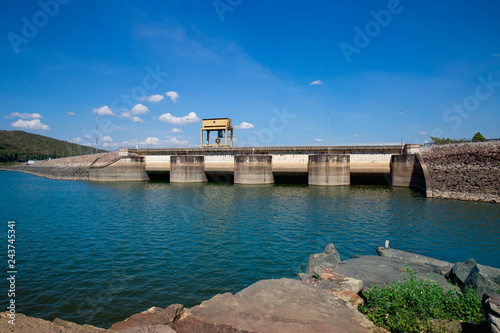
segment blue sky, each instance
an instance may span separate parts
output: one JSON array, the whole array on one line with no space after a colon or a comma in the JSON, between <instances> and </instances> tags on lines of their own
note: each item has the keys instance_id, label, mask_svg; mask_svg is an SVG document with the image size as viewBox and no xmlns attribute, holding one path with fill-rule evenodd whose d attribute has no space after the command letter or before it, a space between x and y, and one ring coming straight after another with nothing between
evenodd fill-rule
<instances>
[{"instance_id":1,"label":"blue sky","mask_svg":"<svg viewBox=\"0 0 500 333\"><path fill-rule=\"evenodd\" d=\"M470 139L478 130L487 138L500 138L500 1L371 1L251 1L247 0L171 1L111 1L41 0L4 3L0 16L1 41L0 88L0 130L18 129L84 144L95 144L96 112L99 112L99 147L135 146L138 137L141 147L173 147L199 144L202 118L230 117L238 127L235 131L237 146L251 146L253 131L256 146L327 145L329 122L331 144L396 143L400 141L402 108L404 142L421 144L432 136Z\"/></svg>"}]
</instances>

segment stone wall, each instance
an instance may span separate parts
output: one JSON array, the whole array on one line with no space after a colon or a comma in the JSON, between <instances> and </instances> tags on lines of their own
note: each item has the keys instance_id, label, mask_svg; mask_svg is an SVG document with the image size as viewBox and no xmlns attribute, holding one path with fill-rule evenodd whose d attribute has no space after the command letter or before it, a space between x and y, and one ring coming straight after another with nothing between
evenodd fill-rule
<instances>
[{"instance_id":1,"label":"stone wall","mask_svg":"<svg viewBox=\"0 0 500 333\"><path fill-rule=\"evenodd\" d=\"M438 146L422 147L421 151L421 155L428 168L429 174L431 178L431 184L433 196L437 198L445 198L492 202L500 203L500 142L489 142L487 143L469 143L442 145Z\"/></svg>"}]
</instances>

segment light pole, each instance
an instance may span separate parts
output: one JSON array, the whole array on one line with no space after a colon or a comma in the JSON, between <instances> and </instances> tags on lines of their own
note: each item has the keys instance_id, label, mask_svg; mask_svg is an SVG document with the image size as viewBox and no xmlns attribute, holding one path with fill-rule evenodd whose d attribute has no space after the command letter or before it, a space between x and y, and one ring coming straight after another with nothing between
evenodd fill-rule
<instances>
[{"instance_id":1,"label":"light pole","mask_svg":"<svg viewBox=\"0 0 500 333\"><path fill-rule=\"evenodd\" d=\"M255 132L256 131L252 130L252 155L254 155L254 136ZM254 115L252 115L252 121L254 124ZM255 126L254 127L255 129Z\"/></svg>"},{"instance_id":2,"label":"light pole","mask_svg":"<svg viewBox=\"0 0 500 333\"><path fill-rule=\"evenodd\" d=\"M137 121L137 132L136 147L137 153L139 156L139 121Z\"/></svg>"},{"instance_id":3,"label":"light pole","mask_svg":"<svg viewBox=\"0 0 500 333\"><path fill-rule=\"evenodd\" d=\"M328 112L328 155L330 155L330 112Z\"/></svg>"},{"instance_id":4,"label":"light pole","mask_svg":"<svg viewBox=\"0 0 500 333\"><path fill-rule=\"evenodd\" d=\"M98 150L98 112L100 111L96 110L96 154Z\"/></svg>"},{"instance_id":5,"label":"light pole","mask_svg":"<svg viewBox=\"0 0 500 333\"><path fill-rule=\"evenodd\" d=\"M186 143L186 155L188 155L189 154L188 149L188 145L189 137L188 133L189 123L189 113L187 116L186 131L187 142Z\"/></svg>"},{"instance_id":6,"label":"light pole","mask_svg":"<svg viewBox=\"0 0 500 333\"><path fill-rule=\"evenodd\" d=\"M403 155L403 110L401 110L401 155Z\"/></svg>"}]
</instances>

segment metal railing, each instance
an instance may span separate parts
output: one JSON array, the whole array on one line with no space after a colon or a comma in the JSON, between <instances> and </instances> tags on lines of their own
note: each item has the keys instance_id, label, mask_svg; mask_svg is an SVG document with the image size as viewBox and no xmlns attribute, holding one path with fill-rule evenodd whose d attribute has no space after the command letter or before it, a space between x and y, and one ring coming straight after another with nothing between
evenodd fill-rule
<instances>
[{"instance_id":1,"label":"metal railing","mask_svg":"<svg viewBox=\"0 0 500 333\"><path fill-rule=\"evenodd\" d=\"M255 154L328 154L328 146L293 146L291 147L254 147ZM343 154L354 153L360 154L367 153L396 153L400 151L401 147L398 143L398 145L385 145L363 146L330 146L330 151L333 153L345 153ZM191 153L203 155L221 155L252 154L252 147L222 147L216 148L210 147L196 148L189 148L189 152ZM186 155L186 148L143 148L138 150L139 155ZM127 148L129 153L137 153L137 149L133 148Z\"/></svg>"}]
</instances>

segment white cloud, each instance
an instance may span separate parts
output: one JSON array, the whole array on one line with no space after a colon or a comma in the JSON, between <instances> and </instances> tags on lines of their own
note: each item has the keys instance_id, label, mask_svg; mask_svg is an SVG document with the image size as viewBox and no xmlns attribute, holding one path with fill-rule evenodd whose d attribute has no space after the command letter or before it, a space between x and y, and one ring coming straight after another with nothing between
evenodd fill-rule
<instances>
[{"instance_id":1,"label":"white cloud","mask_svg":"<svg viewBox=\"0 0 500 333\"><path fill-rule=\"evenodd\" d=\"M79 143L83 141L83 139L79 137L76 137L71 140L70 141L74 143Z\"/></svg>"},{"instance_id":2,"label":"white cloud","mask_svg":"<svg viewBox=\"0 0 500 333\"><path fill-rule=\"evenodd\" d=\"M126 119L131 120L134 122L139 123L143 123L143 121L140 117L134 116L131 113L127 112L122 112L120 115L120 117L122 117Z\"/></svg>"},{"instance_id":3,"label":"white cloud","mask_svg":"<svg viewBox=\"0 0 500 333\"><path fill-rule=\"evenodd\" d=\"M174 104L177 104L177 99L179 98L179 94L177 92L173 91L169 91L164 95L167 95L171 99Z\"/></svg>"},{"instance_id":4,"label":"white cloud","mask_svg":"<svg viewBox=\"0 0 500 333\"><path fill-rule=\"evenodd\" d=\"M174 137L167 139L167 146L186 146L187 142L187 140L180 140L175 137Z\"/></svg>"},{"instance_id":5,"label":"white cloud","mask_svg":"<svg viewBox=\"0 0 500 333\"><path fill-rule=\"evenodd\" d=\"M163 122L172 123L170 124L184 125L188 123L194 123L200 121L201 119L197 117L196 113L192 112L189 113L189 114L185 116L179 117L174 116L169 113L163 114L159 117L159 120Z\"/></svg>"},{"instance_id":6,"label":"white cloud","mask_svg":"<svg viewBox=\"0 0 500 333\"><path fill-rule=\"evenodd\" d=\"M175 147L184 146L188 143L187 142L186 140L180 140L175 137L170 137L168 135L166 140L163 140L156 137L149 137L144 140L140 141L139 144L141 146L154 146L159 147L157 146L168 147ZM131 145L130 142L123 142L122 145L129 146ZM132 145L136 145L134 141Z\"/></svg>"},{"instance_id":7,"label":"white cloud","mask_svg":"<svg viewBox=\"0 0 500 333\"><path fill-rule=\"evenodd\" d=\"M113 139L109 136L105 136L101 138L102 142L108 143L109 142L113 142Z\"/></svg>"},{"instance_id":8,"label":"white cloud","mask_svg":"<svg viewBox=\"0 0 500 333\"><path fill-rule=\"evenodd\" d=\"M129 130L127 128L123 128L123 127L116 126L115 129L118 130Z\"/></svg>"},{"instance_id":9,"label":"white cloud","mask_svg":"<svg viewBox=\"0 0 500 333\"><path fill-rule=\"evenodd\" d=\"M359 137L359 135L357 134L355 134L354 137Z\"/></svg>"},{"instance_id":10,"label":"white cloud","mask_svg":"<svg viewBox=\"0 0 500 333\"><path fill-rule=\"evenodd\" d=\"M145 140L140 142L140 145L149 145L156 146L161 144L161 140L155 137L149 137Z\"/></svg>"},{"instance_id":11,"label":"white cloud","mask_svg":"<svg viewBox=\"0 0 500 333\"><path fill-rule=\"evenodd\" d=\"M243 122L239 125L234 126L234 128L239 129L249 129L254 128L254 125L246 122Z\"/></svg>"},{"instance_id":12,"label":"white cloud","mask_svg":"<svg viewBox=\"0 0 500 333\"><path fill-rule=\"evenodd\" d=\"M97 115L106 116L115 116L115 115L112 111L108 106L101 106L103 107L97 108L92 110L92 112L99 114Z\"/></svg>"},{"instance_id":13,"label":"white cloud","mask_svg":"<svg viewBox=\"0 0 500 333\"><path fill-rule=\"evenodd\" d=\"M170 131L173 133L180 133L183 131L180 129L174 128Z\"/></svg>"},{"instance_id":14,"label":"white cloud","mask_svg":"<svg viewBox=\"0 0 500 333\"><path fill-rule=\"evenodd\" d=\"M77 114L74 112L66 112L67 114L72 116Z\"/></svg>"},{"instance_id":15,"label":"white cloud","mask_svg":"<svg viewBox=\"0 0 500 333\"><path fill-rule=\"evenodd\" d=\"M315 141L320 142L324 141L324 139L316 138L315 137Z\"/></svg>"},{"instance_id":16,"label":"white cloud","mask_svg":"<svg viewBox=\"0 0 500 333\"><path fill-rule=\"evenodd\" d=\"M161 95L157 94L156 95L152 95L148 97L142 97L141 100L146 101L153 102L151 103L156 103L161 101L165 98Z\"/></svg>"},{"instance_id":17,"label":"white cloud","mask_svg":"<svg viewBox=\"0 0 500 333\"><path fill-rule=\"evenodd\" d=\"M12 127L31 130L36 130L45 131L50 129L48 125L41 123L40 119L26 120L22 120L20 119L15 122L10 124Z\"/></svg>"},{"instance_id":18,"label":"white cloud","mask_svg":"<svg viewBox=\"0 0 500 333\"><path fill-rule=\"evenodd\" d=\"M40 114L36 113L22 113L14 112L7 116L7 118L11 118L18 117L22 119L41 119L42 117Z\"/></svg>"},{"instance_id":19,"label":"white cloud","mask_svg":"<svg viewBox=\"0 0 500 333\"><path fill-rule=\"evenodd\" d=\"M135 105L130 111L131 114L136 115L143 114L147 114L149 111L149 109L145 106L144 105L139 103L140 104Z\"/></svg>"},{"instance_id":20,"label":"white cloud","mask_svg":"<svg viewBox=\"0 0 500 333\"><path fill-rule=\"evenodd\" d=\"M420 135L427 135L428 133L424 131L419 132Z\"/></svg>"},{"instance_id":21,"label":"white cloud","mask_svg":"<svg viewBox=\"0 0 500 333\"><path fill-rule=\"evenodd\" d=\"M312 82L308 85L323 85L323 81L321 80L316 80Z\"/></svg>"}]
</instances>

